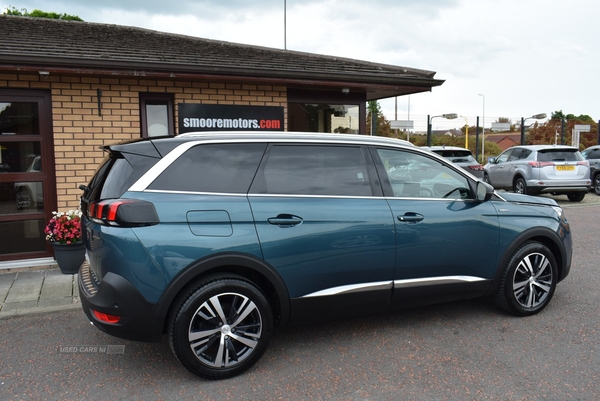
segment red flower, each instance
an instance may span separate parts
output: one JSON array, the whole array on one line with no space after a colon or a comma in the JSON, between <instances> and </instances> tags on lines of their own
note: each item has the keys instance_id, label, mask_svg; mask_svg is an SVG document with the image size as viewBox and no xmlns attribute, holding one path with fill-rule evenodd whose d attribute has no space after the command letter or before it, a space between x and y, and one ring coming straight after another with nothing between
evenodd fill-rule
<instances>
[{"instance_id":1,"label":"red flower","mask_svg":"<svg viewBox=\"0 0 600 401\"><path fill-rule=\"evenodd\" d=\"M80 241L82 237L81 232L81 211L77 210L70 210L67 212L53 212L53 217L44 230L47 240L53 242L70 245Z\"/></svg>"}]
</instances>

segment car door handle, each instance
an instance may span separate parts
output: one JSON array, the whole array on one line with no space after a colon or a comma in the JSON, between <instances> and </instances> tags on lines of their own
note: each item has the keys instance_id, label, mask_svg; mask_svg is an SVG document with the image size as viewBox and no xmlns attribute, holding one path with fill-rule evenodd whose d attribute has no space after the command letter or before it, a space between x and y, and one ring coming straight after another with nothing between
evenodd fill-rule
<instances>
[{"instance_id":1,"label":"car door handle","mask_svg":"<svg viewBox=\"0 0 600 401\"><path fill-rule=\"evenodd\" d=\"M295 226L302 223L303 219L301 217L292 215L281 214L276 217L268 218L267 220L270 224L274 225L278 225L280 227L290 227Z\"/></svg>"},{"instance_id":2,"label":"car door handle","mask_svg":"<svg viewBox=\"0 0 600 401\"><path fill-rule=\"evenodd\" d=\"M411 212L408 212L403 215L397 217L399 221L404 222L418 222L423 220L424 216L420 214Z\"/></svg>"}]
</instances>

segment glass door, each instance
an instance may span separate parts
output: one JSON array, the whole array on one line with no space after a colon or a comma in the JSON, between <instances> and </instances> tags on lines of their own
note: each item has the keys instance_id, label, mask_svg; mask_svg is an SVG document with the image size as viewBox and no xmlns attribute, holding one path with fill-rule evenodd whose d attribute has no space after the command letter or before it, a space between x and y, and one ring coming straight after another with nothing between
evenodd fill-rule
<instances>
[{"instance_id":1,"label":"glass door","mask_svg":"<svg viewBox=\"0 0 600 401\"><path fill-rule=\"evenodd\" d=\"M51 215L52 210L56 210L56 199L51 111L50 93L45 91L15 90L0 89L0 261L46 257L51 256L50 248L45 239L44 228Z\"/></svg>"}]
</instances>

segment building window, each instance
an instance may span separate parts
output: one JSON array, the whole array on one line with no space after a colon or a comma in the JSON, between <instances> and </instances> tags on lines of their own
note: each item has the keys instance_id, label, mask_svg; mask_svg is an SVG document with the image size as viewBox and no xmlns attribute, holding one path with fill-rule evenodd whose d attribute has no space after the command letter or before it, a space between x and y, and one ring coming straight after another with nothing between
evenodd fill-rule
<instances>
[{"instance_id":1,"label":"building window","mask_svg":"<svg viewBox=\"0 0 600 401\"><path fill-rule=\"evenodd\" d=\"M140 95L140 110L142 137L174 136L173 96L168 94L145 93Z\"/></svg>"},{"instance_id":2,"label":"building window","mask_svg":"<svg viewBox=\"0 0 600 401\"><path fill-rule=\"evenodd\" d=\"M333 133L343 133L358 134L360 129L359 116L359 105L339 104L311 103L290 103L288 109L290 126L289 131Z\"/></svg>"}]
</instances>

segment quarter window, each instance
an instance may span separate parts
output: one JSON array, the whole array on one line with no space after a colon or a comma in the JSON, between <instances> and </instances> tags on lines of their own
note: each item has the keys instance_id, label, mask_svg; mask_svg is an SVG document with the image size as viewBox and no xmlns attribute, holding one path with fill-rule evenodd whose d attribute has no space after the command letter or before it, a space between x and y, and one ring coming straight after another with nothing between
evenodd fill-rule
<instances>
[{"instance_id":1,"label":"quarter window","mask_svg":"<svg viewBox=\"0 0 600 401\"><path fill-rule=\"evenodd\" d=\"M211 145L199 145L191 148L183 154L166 169L149 185L148 189L194 192L225 193L247 193L265 149L266 144L215 144Z\"/></svg>"}]
</instances>

